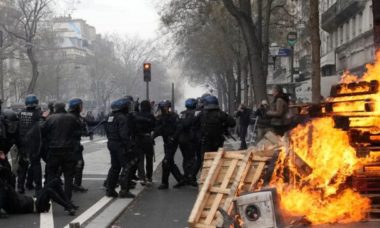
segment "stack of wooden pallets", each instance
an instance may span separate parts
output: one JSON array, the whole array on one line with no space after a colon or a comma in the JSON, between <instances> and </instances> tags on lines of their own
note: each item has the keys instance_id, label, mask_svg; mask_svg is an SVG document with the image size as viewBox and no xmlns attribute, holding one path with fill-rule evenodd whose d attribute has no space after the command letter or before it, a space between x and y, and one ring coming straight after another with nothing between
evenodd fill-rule
<instances>
[{"instance_id":1,"label":"stack of wooden pallets","mask_svg":"<svg viewBox=\"0 0 380 228\"><path fill-rule=\"evenodd\" d=\"M272 159L275 149L269 150L262 150L260 151L256 148L251 148L245 151L226 151L222 148L217 152L205 153L204 162L200 180L200 190L189 219L189 223L191 227L214 227L219 226L224 222L221 215L218 211L218 207L231 214L233 207L233 202L234 198L244 192L250 192L254 190L260 179L265 172L266 162Z\"/></svg>"}]
</instances>

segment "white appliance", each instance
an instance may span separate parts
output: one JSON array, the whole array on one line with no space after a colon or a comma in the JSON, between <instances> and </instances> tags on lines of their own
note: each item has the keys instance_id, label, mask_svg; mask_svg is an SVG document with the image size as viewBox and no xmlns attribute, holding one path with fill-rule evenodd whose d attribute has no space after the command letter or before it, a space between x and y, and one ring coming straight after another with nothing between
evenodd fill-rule
<instances>
[{"instance_id":1,"label":"white appliance","mask_svg":"<svg viewBox=\"0 0 380 228\"><path fill-rule=\"evenodd\" d=\"M243 227L248 228L254 227L255 228L277 228L281 227L281 216L276 214L277 208L277 194L275 189L269 189L262 191L251 193L238 197L236 201L236 205L238 209L240 216L244 222Z\"/></svg>"}]
</instances>

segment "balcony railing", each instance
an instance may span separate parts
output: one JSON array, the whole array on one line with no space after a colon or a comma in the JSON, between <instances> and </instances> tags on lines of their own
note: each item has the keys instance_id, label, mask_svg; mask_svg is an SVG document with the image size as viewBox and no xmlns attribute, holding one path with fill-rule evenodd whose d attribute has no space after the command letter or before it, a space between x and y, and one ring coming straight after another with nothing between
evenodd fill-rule
<instances>
[{"instance_id":1,"label":"balcony railing","mask_svg":"<svg viewBox=\"0 0 380 228\"><path fill-rule=\"evenodd\" d=\"M330 7L327 11L322 14L322 17L321 26L325 31L330 32L334 31L334 30L345 22L354 15L363 10L365 6L366 1L360 0L337 0L337 2Z\"/></svg>"}]
</instances>

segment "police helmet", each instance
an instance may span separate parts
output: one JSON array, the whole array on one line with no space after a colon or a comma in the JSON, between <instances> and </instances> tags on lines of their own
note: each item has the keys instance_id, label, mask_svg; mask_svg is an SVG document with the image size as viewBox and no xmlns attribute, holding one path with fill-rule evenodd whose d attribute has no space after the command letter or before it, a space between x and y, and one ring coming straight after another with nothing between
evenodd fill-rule
<instances>
[{"instance_id":1,"label":"police helmet","mask_svg":"<svg viewBox=\"0 0 380 228\"><path fill-rule=\"evenodd\" d=\"M204 98L204 109L208 110L215 109L219 109L219 102L217 97L211 95Z\"/></svg>"},{"instance_id":2,"label":"police helmet","mask_svg":"<svg viewBox=\"0 0 380 228\"><path fill-rule=\"evenodd\" d=\"M25 102L26 107L36 107L39 103L39 101L36 95L32 94L31 94L27 96L26 95Z\"/></svg>"},{"instance_id":3,"label":"police helmet","mask_svg":"<svg viewBox=\"0 0 380 228\"><path fill-rule=\"evenodd\" d=\"M188 109L196 109L197 105L197 100L193 98L190 98L186 100L185 103L185 107Z\"/></svg>"},{"instance_id":4,"label":"police helmet","mask_svg":"<svg viewBox=\"0 0 380 228\"><path fill-rule=\"evenodd\" d=\"M129 105L128 109L132 111L136 108L135 107L136 104L133 97L134 96L128 95L123 98L125 98L129 101Z\"/></svg>"},{"instance_id":5,"label":"police helmet","mask_svg":"<svg viewBox=\"0 0 380 228\"><path fill-rule=\"evenodd\" d=\"M171 102L168 100L165 100L161 101L158 105L158 106L160 109L169 108L171 107Z\"/></svg>"},{"instance_id":6,"label":"police helmet","mask_svg":"<svg viewBox=\"0 0 380 228\"><path fill-rule=\"evenodd\" d=\"M70 100L68 104L68 111L70 112L75 111L79 111L80 113L83 103L83 101L79 98L74 98Z\"/></svg>"},{"instance_id":7,"label":"police helmet","mask_svg":"<svg viewBox=\"0 0 380 228\"><path fill-rule=\"evenodd\" d=\"M130 102L131 104L130 99L129 99L125 97L118 99L112 102L111 105L111 111L113 112L125 110L127 111L129 110Z\"/></svg>"},{"instance_id":8,"label":"police helmet","mask_svg":"<svg viewBox=\"0 0 380 228\"><path fill-rule=\"evenodd\" d=\"M4 109L3 112L2 111L4 117L6 129L7 129L7 132L12 134L16 132L18 124L18 120L19 120L18 116L16 112L10 109Z\"/></svg>"}]
</instances>

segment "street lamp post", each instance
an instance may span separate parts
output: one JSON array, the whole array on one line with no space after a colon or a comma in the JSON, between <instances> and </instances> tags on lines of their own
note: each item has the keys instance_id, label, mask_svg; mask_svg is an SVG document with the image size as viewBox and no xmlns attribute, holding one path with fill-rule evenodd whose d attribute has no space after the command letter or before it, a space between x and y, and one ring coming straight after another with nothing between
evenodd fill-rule
<instances>
[{"instance_id":1,"label":"street lamp post","mask_svg":"<svg viewBox=\"0 0 380 228\"><path fill-rule=\"evenodd\" d=\"M276 59L278 55L279 49L280 51L280 46L276 43L272 43L270 47L269 46L270 55L272 56L273 62L273 70L277 69L276 68Z\"/></svg>"},{"instance_id":2,"label":"street lamp post","mask_svg":"<svg viewBox=\"0 0 380 228\"><path fill-rule=\"evenodd\" d=\"M290 67L291 75L290 73L291 79L291 89L293 94L292 94L295 98L295 94L294 77L294 46L297 42L298 37L297 32L289 32L287 36L287 41L290 47L291 47L291 52Z\"/></svg>"}]
</instances>

